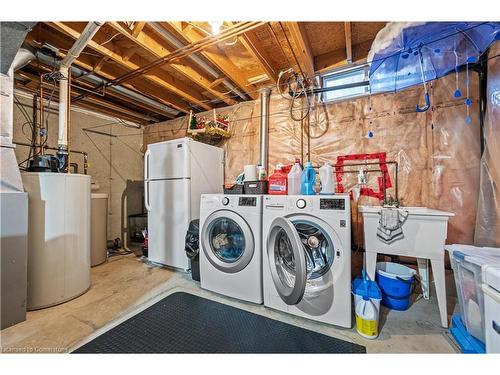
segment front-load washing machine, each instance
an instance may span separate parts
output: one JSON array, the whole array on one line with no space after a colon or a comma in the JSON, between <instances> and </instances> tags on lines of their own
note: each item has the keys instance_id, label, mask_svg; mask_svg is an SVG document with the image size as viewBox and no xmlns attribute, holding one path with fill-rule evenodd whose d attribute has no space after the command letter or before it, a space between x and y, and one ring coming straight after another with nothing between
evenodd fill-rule
<instances>
[{"instance_id":1,"label":"front-load washing machine","mask_svg":"<svg viewBox=\"0 0 500 375\"><path fill-rule=\"evenodd\" d=\"M237 195L207 194L201 196L200 215L200 275L201 287L224 295L259 304L263 303L262 272L262 195Z\"/></svg>"},{"instance_id":2,"label":"front-load washing machine","mask_svg":"<svg viewBox=\"0 0 500 375\"><path fill-rule=\"evenodd\" d=\"M285 312L326 323L346 327L352 327L351 306L351 228L350 203L348 195L330 195L300 196L265 196L263 206L263 271L264 305Z\"/></svg>"}]
</instances>

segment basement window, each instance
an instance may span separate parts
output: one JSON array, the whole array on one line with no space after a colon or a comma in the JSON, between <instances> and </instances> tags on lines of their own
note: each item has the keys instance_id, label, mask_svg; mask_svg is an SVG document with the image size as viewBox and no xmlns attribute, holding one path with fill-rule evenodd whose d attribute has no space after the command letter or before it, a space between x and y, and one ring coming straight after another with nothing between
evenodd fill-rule
<instances>
[{"instance_id":1,"label":"basement window","mask_svg":"<svg viewBox=\"0 0 500 375\"><path fill-rule=\"evenodd\" d=\"M369 94L369 65L364 65L323 75L322 78L324 88L334 87L358 83L363 83L363 85L359 86L335 90L325 92L323 97L324 101L337 101L346 99L350 99Z\"/></svg>"}]
</instances>

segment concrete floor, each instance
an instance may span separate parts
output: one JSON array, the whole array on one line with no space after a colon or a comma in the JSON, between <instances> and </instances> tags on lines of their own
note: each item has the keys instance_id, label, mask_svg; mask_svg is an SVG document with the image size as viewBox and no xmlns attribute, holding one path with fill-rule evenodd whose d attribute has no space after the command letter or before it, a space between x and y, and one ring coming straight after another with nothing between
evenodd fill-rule
<instances>
[{"instance_id":1,"label":"concrete floor","mask_svg":"<svg viewBox=\"0 0 500 375\"><path fill-rule=\"evenodd\" d=\"M175 292L184 291L294 325L366 346L368 353L457 353L445 329L440 327L438 307L431 287L431 300L417 299L408 311L403 312L391 311L384 308L381 314L381 332L377 340L367 340L358 335L354 329L343 329L293 316L258 305L243 302L200 289L199 283L192 281L189 274L151 266L142 262L133 255L112 258L108 263L92 268L92 286L89 292L65 304L29 313L26 321L0 332L0 347L2 352L68 352L90 340L168 295ZM454 311L456 298L454 297L453 276L451 272L447 275L448 305L449 312Z\"/></svg>"}]
</instances>

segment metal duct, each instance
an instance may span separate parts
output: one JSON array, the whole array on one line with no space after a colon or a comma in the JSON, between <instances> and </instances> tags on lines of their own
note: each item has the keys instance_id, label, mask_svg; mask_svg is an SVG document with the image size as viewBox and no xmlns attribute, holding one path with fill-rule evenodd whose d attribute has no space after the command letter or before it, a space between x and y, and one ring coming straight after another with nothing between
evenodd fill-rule
<instances>
[{"instance_id":1,"label":"metal duct","mask_svg":"<svg viewBox=\"0 0 500 375\"><path fill-rule=\"evenodd\" d=\"M67 132L68 126L68 97L69 93L68 76L70 67L74 60L79 57L79 55L97 32L103 23L94 21L88 23L65 57L62 61L59 70L63 78L60 79L59 100L59 115L58 120L59 124L58 131L58 146L57 157L59 161L59 170L66 170L67 166L68 146L68 136Z\"/></svg>"},{"instance_id":2,"label":"metal duct","mask_svg":"<svg viewBox=\"0 0 500 375\"><path fill-rule=\"evenodd\" d=\"M27 34L36 23L37 22L0 22L0 73L7 74L17 53L21 46Z\"/></svg>"},{"instance_id":3,"label":"metal duct","mask_svg":"<svg viewBox=\"0 0 500 375\"><path fill-rule=\"evenodd\" d=\"M1 132L0 135L0 162L1 166L0 191L4 192L19 191L23 191L22 181L14 151L15 146L12 141L13 135L13 118L14 92L14 71L26 64L35 57L28 49L20 49L15 56L7 74L1 74L0 114L1 114L0 125Z\"/></svg>"},{"instance_id":4,"label":"metal duct","mask_svg":"<svg viewBox=\"0 0 500 375\"><path fill-rule=\"evenodd\" d=\"M269 119L269 106L271 90L270 88L262 88L260 91L261 114L260 121L261 125L260 130L260 155L259 162L268 172L268 141Z\"/></svg>"},{"instance_id":5,"label":"metal duct","mask_svg":"<svg viewBox=\"0 0 500 375\"><path fill-rule=\"evenodd\" d=\"M172 108L126 88L118 85L107 88L106 90L115 91L134 100L141 102L169 114L176 116L181 112ZM82 80L85 80L97 86L102 86L107 85L108 81L92 73L89 73L73 65L71 67L71 72L75 79L81 77ZM56 68L59 65L54 66L54 59L38 50L37 55L38 59L45 65Z\"/></svg>"},{"instance_id":6,"label":"metal duct","mask_svg":"<svg viewBox=\"0 0 500 375\"><path fill-rule=\"evenodd\" d=\"M151 22L147 24L149 25L166 40L176 48L178 49L186 46L169 32L156 22ZM217 71L215 70L196 55L191 55L187 57L189 58L211 75L216 79L220 77ZM232 91L244 100L248 100L247 99L246 95L226 79L222 82L228 89Z\"/></svg>"}]
</instances>

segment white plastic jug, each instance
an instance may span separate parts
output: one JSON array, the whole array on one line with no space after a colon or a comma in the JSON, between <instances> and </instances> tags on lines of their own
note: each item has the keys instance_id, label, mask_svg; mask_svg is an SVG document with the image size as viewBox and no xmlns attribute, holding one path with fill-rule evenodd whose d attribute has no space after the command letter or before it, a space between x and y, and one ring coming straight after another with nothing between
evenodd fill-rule
<instances>
[{"instance_id":1,"label":"white plastic jug","mask_svg":"<svg viewBox=\"0 0 500 375\"><path fill-rule=\"evenodd\" d=\"M334 194L333 177L333 168L329 163L325 162L325 164L321 167L319 169L320 180L321 186L320 194Z\"/></svg>"},{"instance_id":2,"label":"white plastic jug","mask_svg":"<svg viewBox=\"0 0 500 375\"><path fill-rule=\"evenodd\" d=\"M300 195L302 169L300 163L296 160L295 164L293 166L288 174L287 179L288 177L288 195Z\"/></svg>"},{"instance_id":3,"label":"white plastic jug","mask_svg":"<svg viewBox=\"0 0 500 375\"><path fill-rule=\"evenodd\" d=\"M357 332L362 336L369 339L373 339L377 338L378 334L378 325L380 304L380 300L374 299L370 299L366 300L362 298L364 297L355 296L355 305L356 327Z\"/></svg>"}]
</instances>

